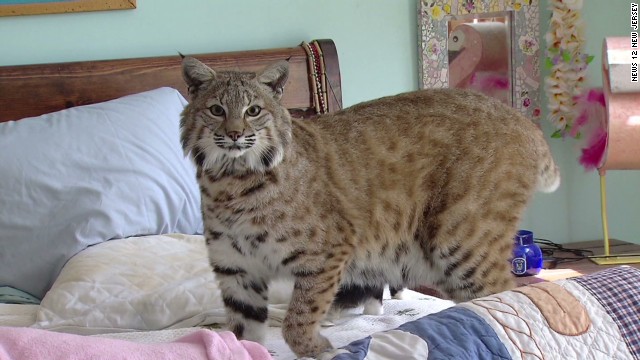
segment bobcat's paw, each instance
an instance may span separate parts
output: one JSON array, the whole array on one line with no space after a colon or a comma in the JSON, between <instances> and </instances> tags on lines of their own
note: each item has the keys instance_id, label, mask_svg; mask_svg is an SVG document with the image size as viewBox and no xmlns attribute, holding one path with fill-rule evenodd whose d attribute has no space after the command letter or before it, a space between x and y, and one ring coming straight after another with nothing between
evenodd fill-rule
<instances>
[{"instance_id":1,"label":"bobcat's paw","mask_svg":"<svg viewBox=\"0 0 640 360\"><path fill-rule=\"evenodd\" d=\"M382 304L380 300L374 299L370 299L365 302L364 307L363 314L368 315L381 315L384 313Z\"/></svg>"},{"instance_id":2,"label":"bobcat's paw","mask_svg":"<svg viewBox=\"0 0 640 360\"><path fill-rule=\"evenodd\" d=\"M402 289L397 291L396 291L394 295L392 297L393 299L402 300L404 299L403 293L404 289Z\"/></svg>"},{"instance_id":3,"label":"bobcat's paw","mask_svg":"<svg viewBox=\"0 0 640 360\"><path fill-rule=\"evenodd\" d=\"M333 349L333 347L327 338L319 334L316 338L311 341L307 342L303 341L294 343L290 345L294 353L299 357L309 357L314 358L318 355L322 353Z\"/></svg>"}]
</instances>

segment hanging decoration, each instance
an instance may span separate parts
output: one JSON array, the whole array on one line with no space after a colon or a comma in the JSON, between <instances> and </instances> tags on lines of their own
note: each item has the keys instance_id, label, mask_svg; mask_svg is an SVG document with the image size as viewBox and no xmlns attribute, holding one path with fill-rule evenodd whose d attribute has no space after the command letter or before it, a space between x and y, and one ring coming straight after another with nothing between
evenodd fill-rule
<instances>
[{"instance_id":1,"label":"hanging decoration","mask_svg":"<svg viewBox=\"0 0 640 360\"><path fill-rule=\"evenodd\" d=\"M552 12L548 32L545 37L547 48L546 66L550 73L545 80L545 88L548 98L549 119L556 129L552 136L554 138L563 138L568 137L579 138L583 135L580 130L586 123L585 115L579 103L583 96L584 85L587 67L594 57L583 52L584 38L584 25L581 18L581 11L583 4L583 0L549 0L549 8Z\"/></svg>"}]
</instances>

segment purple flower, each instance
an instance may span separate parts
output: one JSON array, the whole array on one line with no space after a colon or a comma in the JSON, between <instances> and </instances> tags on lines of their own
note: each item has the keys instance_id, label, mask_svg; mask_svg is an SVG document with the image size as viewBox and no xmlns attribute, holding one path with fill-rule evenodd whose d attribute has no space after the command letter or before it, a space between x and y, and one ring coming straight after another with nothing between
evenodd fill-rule
<instances>
[{"instance_id":1,"label":"purple flower","mask_svg":"<svg viewBox=\"0 0 640 360\"><path fill-rule=\"evenodd\" d=\"M471 13L475 8L474 0L465 0L464 8L469 12Z\"/></svg>"},{"instance_id":2,"label":"purple flower","mask_svg":"<svg viewBox=\"0 0 640 360\"><path fill-rule=\"evenodd\" d=\"M535 108L533 112L533 116L535 117L539 117L541 113L541 109L539 108Z\"/></svg>"}]
</instances>

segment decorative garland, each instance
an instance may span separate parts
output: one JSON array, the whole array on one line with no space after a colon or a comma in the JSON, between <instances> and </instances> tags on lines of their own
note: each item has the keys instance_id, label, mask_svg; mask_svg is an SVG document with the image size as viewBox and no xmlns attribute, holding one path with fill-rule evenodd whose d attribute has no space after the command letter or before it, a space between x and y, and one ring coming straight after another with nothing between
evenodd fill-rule
<instances>
[{"instance_id":1,"label":"decorative garland","mask_svg":"<svg viewBox=\"0 0 640 360\"><path fill-rule=\"evenodd\" d=\"M582 52L583 46L585 41L580 11L583 5L583 0L549 0L549 8L552 12L548 32L545 37L547 44L547 50L546 67L550 70L550 74L545 80L545 89L548 96L549 120L555 126L556 130L552 135L553 138L563 138L567 136L577 138L581 136L580 129L585 123L585 118L578 107L583 90L587 67L594 57Z\"/></svg>"}]
</instances>

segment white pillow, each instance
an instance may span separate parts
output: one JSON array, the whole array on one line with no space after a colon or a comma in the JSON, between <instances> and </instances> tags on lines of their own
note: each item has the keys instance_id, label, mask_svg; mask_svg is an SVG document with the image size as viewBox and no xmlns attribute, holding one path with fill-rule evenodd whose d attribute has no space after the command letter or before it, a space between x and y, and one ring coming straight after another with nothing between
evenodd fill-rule
<instances>
[{"instance_id":1,"label":"white pillow","mask_svg":"<svg viewBox=\"0 0 640 360\"><path fill-rule=\"evenodd\" d=\"M193 234L202 232L200 197L193 164L184 156L179 139L179 116L187 102L176 89L161 88L98 104L77 107L37 117L0 124L0 285L12 286L42 298L67 260L85 247L111 239L147 234L180 233Z\"/></svg>"},{"instance_id":2,"label":"white pillow","mask_svg":"<svg viewBox=\"0 0 640 360\"><path fill-rule=\"evenodd\" d=\"M34 327L39 328L86 335L117 332L155 330L188 327L216 323L225 323L224 306L212 271L208 262L205 242L202 236L173 234L138 237L108 241L85 249L68 261L51 289L42 300Z\"/></svg>"}]
</instances>

